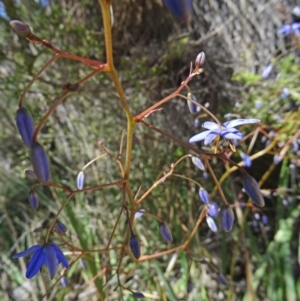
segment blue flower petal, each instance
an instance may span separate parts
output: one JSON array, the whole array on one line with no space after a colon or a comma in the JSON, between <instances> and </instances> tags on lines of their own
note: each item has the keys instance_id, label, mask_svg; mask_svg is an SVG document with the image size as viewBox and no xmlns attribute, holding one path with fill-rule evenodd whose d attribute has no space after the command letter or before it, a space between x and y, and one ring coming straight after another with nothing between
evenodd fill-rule
<instances>
[{"instance_id":1,"label":"blue flower petal","mask_svg":"<svg viewBox=\"0 0 300 301\"><path fill-rule=\"evenodd\" d=\"M52 243L51 245L54 250L55 250L56 256L60 264L61 262L65 268L68 268L69 266L69 264L65 256L58 246Z\"/></svg>"},{"instance_id":2,"label":"blue flower petal","mask_svg":"<svg viewBox=\"0 0 300 301\"><path fill-rule=\"evenodd\" d=\"M233 131L224 130L223 132L222 130L221 136L228 139L235 140L233 139L239 140L243 138L243 137L242 133L238 131L232 132Z\"/></svg>"},{"instance_id":3,"label":"blue flower petal","mask_svg":"<svg viewBox=\"0 0 300 301\"><path fill-rule=\"evenodd\" d=\"M224 127L228 129L229 128L233 128L240 125L247 124L257 123L261 121L258 119L236 119L234 120L228 121L223 124Z\"/></svg>"},{"instance_id":4,"label":"blue flower petal","mask_svg":"<svg viewBox=\"0 0 300 301\"><path fill-rule=\"evenodd\" d=\"M203 123L202 126L202 127L207 129L212 130L220 128L220 125L214 122L210 121L207 121Z\"/></svg>"},{"instance_id":5,"label":"blue flower petal","mask_svg":"<svg viewBox=\"0 0 300 301\"><path fill-rule=\"evenodd\" d=\"M220 132L218 131L213 131L215 132L210 132L206 137L204 141L204 145L207 145L211 143L216 137L220 135Z\"/></svg>"},{"instance_id":6,"label":"blue flower petal","mask_svg":"<svg viewBox=\"0 0 300 301\"><path fill-rule=\"evenodd\" d=\"M189 143L192 143L200 141L205 139L207 135L212 131L209 130L207 131L205 131L196 135L191 138L190 137Z\"/></svg>"},{"instance_id":7,"label":"blue flower petal","mask_svg":"<svg viewBox=\"0 0 300 301\"><path fill-rule=\"evenodd\" d=\"M32 253L36 252L36 251L44 246L40 245L36 245L34 246L33 246L26 250L18 253L13 256L14 259L26 256L31 254Z\"/></svg>"},{"instance_id":8,"label":"blue flower petal","mask_svg":"<svg viewBox=\"0 0 300 301\"><path fill-rule=\"evenodd\" d=\"M212 217L208 216L206 217L206 221L208 225L208 226L213 232L217 232L218 230L216 225L215 222Z\"/></svg>"},{"instance_id":9,"label":"blue flower petal","mask_svg":"<svg viewBox=\"0 0 300 301\"><path fill-rule=\"evenodd\" d=\"M51 244L47 244L44 248L45 263L49 271L50 277L52 280L54 277L59 263L56 255L56 251L55 250Z\"/></svg>"},{"instance_id":10,"label":"blue flower petal","mask_svg":"<svg viewBox=\"0 0 300 301\"><path fill-rule=\"evenodd\" d=\"M41 248L35 252L30 261L27 268L26 274L26 278L30 279L31 278L37 274L40 269L41 269L45 262L45 258L43 250L43 247Z\"/></svg>"}]
</instances>

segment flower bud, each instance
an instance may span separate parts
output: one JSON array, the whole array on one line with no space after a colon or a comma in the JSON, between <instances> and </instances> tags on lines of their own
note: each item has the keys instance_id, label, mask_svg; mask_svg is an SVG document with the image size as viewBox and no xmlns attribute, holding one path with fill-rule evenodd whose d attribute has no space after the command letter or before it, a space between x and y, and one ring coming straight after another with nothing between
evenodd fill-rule
<instances>
[{"instance_id":1,"label":"flower bud","mask_svg":"<svg viewBox=\"0 0 300 301\"><path fill-rule=\"evenodd\" d=\"M260 207L264 207L265 206L265 202L259 186L255 179L248 175L245 175L243 179L243 185L245 190L248 195L253 201L256 205Z\"/></svg>"},{"instance_id":2,"label":"flower bud","mask_svg":"<svg viewBox=\"0 0 300 301\"><path fill-rule=\"evenodd\" d=\"M28 197L28 198L30 205L33 209L37 209L39 204L39 201L38 196L35 192L31 191L30 190Z\"/></svg>"},{"instance_id":3,"label":"flower bud","mask_svg":"<svg viewBox=\"0 0 300 301\"><path fill-rule=\"evenodd\" d=\"M140 299L145 298L144 294L140 292L133 292L132 296L136 299Z\"/></svg>"},{"instance_id":4,"label":"flower bud","mask_svg":"<svg viewBox=\"0 0 300 301\"><path fill-rule=\"evenodd\" d=\"M195 62L195 66L198 68L202 67L204 63L205 59L205 54L204 52L200 52L197 56Z\"/></svg>"},{"instance_id":5,"label":"flower bud","mask_svg":"<svg viewBox=\"0 0 300 301\"><path fill-rule=\"evenodd\" d=\"M222 284L227 286L228 284L228 282L226 278L223 274L219 273L218 273L217 277L217 281Z\"/></svg>"},{"instance_id":6,"label":"flower bud","mask_svg":"<svg viewBox=\"0 0 300 301\"><path fill-rule=\"evenodd\" d=\"M141 209L135 213L135 219L140 219L144 214L146 210L145 209Z\"/></svg>"},{"instance_id":7,"label":"flower bud","mask_svg":"<svg viewBox=\"0 0 300 301\"><path fill-rule=\"evenodd\" d=\"M197 156L192 156L192 160L193 164L197 166L200 170L204 171L205 169L205 167L203 163L200 158L196 157Z\"/></svg>"},{"instance_id":8,"label":"flower bud","mask_svg":"<svg viewBox=\"0 0 300 301\"><path fill-rule=\"evenodd\" d=\"M30 27L26 24L22 22L17 20L12 20L14 21L10 21L10 26L15 30L18 35L25 37L29 36L31 33Z\"/></svg>"},{"instance_id":9,"label":"flower bud","mask_svg":"<svg viewBox=\"0 0 300 301\"><path fill-rule=\"evenodd\" d=\"M222 228L225 230L223 231L229 232L232 228L234 220L234 215L233 211L230 206L230 205L227 204L223 209L222 207L221 214L221 220Z\"/></svg>"},{"instance_id":10,"label":"flower bud","mask_svg":"<svg viewBox=\"0 0 300 301\"><path fill-rule=\"evenodd\" d=\"M187 292L188 294L192 292L193 288L193 284L190 278L187 283Z\"/></svg>"},{"instance_id":11,"label":"flower bud","mask_svg":"<svg viewBox=\"0 0 300 301\"><path fill-rule=\"evenodd\" d=\"M85 178L84 171L80 171L77 177L77 189L79 190L83 189L84 183Z\"/></svg>"},{"instance_id":12,"label":"flower bud","mask_svg":"<svg viewBox=\"0 0 300 301\"><path fill-rule=\"evenodd\" d=\"M215 223L215 222L212 217L208 216L207 215L206 220L208 226L213 232L217 232L217 227Z\"/></svg>"},{"instance_id":13,"label":"flower bud","mask_svg":"<svg viewBox=\"0 0 300 301\"><path fill-rule=\"evenodd\" d=\"M61 285L65 287L69 286L69 282L67 278L66 277L62 277L60 280Z\"/></svg>"},{"instance_id":14,"label":"flower bud","mask_svg":"<svg viewBox=\"0 0 300 301\"><path fill-rule=\"evenodd\" d=\"M191 113L191 114L195 114L199 112L200 112L201 108L191 101L195 101L196 102L197 100L194 94L193 94L189 92L187 95L187 101L188 107Z\"/></svg>"},{"instance_id":15,"label":"flower bud","mask_svg":"<svg viewBox=\"0 0 300 301\"><path fill-rule=\"evenodd\" d=\"M43 227L37 227L39 228L35 228L33 231L34 233L38 233L43 231L44 230L46 229Z\"/></svg>"},{"instance_id":16,"label":"flower bud","mask_svg":"<svg viewBox=\"0 0 300 301\"><path fill-rule=\"evenodd\" d=\"M199 196L203 203L208 204L210 202L209 195L207 191L201 187L199 190Z\"/></svg>"},{"instance_id":17,"label":"flower bud","mask_svg":"<svg viewBox=\"0 0 300 301\"><path fill-rule=\"evenodd\" d=\"M62 223L58 221L56 224L55 229L59 234L64 235L67 231L67 227Z\"/></svg>"},{"instance_id":18,"label":"flower bud","mask_svg":"<svg viewBox=\"0 0 300 301\"><path fill-rule=\"evenodd\" d=\"M30 159L33 166L33 169L37 177L38 181L42 182L43 183L48 182L50 178L50 169L49 160L47 154L42 146L42 145L37 142L34 142L31 147L30 150Z\"/></svg>"},{"instance_id":19,"label":"flower bud","mask_svg":"<svg viewBox=\"0 0 300 301\"><path fill-rule=\"evenodd\" d=\"M81 258L80 263L80 264L83 269L87 269L87 264L86 260Z\"/></svg>"},{"instance_id":20,"label":"flower bud","mask_svg":"<svg viewBox=\"0 0 300 301\"><path fill-rule=\"evenodd\" d=\"M172 14L179 19L183 21L186 21L192 13L193 8L192 1L193 0L164 0L165 5L166 5Z\"/></svg>"},{"instance_id":21,"label":"flower bud","mask_svg":"<svg viewBox=\"0 0 300 301\"><path fill-rule=\"evenodd\" d=\"M170 243L171 241L172 243L173 239L172 234L170 230L165 222L160 222L159 226L160 232L162 236L166 241Z\"/></svg>"},{"instance_id":22,"label":"flower bud","mask_svg":"<svg viewBox=\"0 0 300 301\"><path fill-rule=\"evenodd\" d=\"M28 178L32 180L37 180L37 177L35 173L31 170L25 170L25 173Z\"/></svg>"},{"instance_id":23,"label":"flower bud","mask_svg":"<svg viewBox=\"0 0 300 301\"><path fill-rule=\"evenodd\" d=\"M136 259L139 259L140 257L140 246L138 238L133 234L132 234L130 238L129 244L130 246L131 251L133 255Z\"/></svg>"},{"instance_id":24,"label":"flower bud","mask_svg":"<svg viewBox=\"0 0 300 301\"><path fill-rule=\"evenodd\" d=\"M31 146L33 142L32 140L35 128L33 119L31 115L28 111L28 110L22 107L21 107L17 110L16 117L16 124L19 132L23 141L27 147L31 147Z\"/></svg>"}]
</instances>

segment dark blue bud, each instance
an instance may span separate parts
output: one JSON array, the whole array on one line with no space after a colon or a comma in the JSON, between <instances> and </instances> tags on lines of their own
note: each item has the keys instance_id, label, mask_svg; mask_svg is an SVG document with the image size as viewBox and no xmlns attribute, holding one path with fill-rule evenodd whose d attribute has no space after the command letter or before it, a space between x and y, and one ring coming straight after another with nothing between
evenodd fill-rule
<instances>
[{"instance_id":1,"label":"dark blue bud","mask_svg":"<svg viewBox=\"0 0 300 301\"><path fill-rule=\"evenodd\" d=\"M171 241L172 243L173 239L172 234L170 230L165 222L160 222L159 226L160 232L162 236L166 241L170 243Z\"/></svg>"},{"instance_id":2,"label":"dark blue bud","mask_svg":"<svg viewBox=\"0 0 300 301\"><path fill-rule=\"evenodd\" d=\"M46 229L43 227L37 227L39 228L35 228L33 231L33 232L38 233L43 231L44 230Z\"/></svg>"},{"instance_id":3,"label":"dark blue bud","mask_svg":"<svg viewBox=\"0 0 300 301\"><path fill-rule=\"evenodd\" d=\"M67 232L67 228L63 223L58 221L56 224L55 229L59 234L63 235Z\"/></svg>"},{"instance_id":4,"label":"dark blue bud","mask_svg":"<svg viewBox=\"0 0 300 301\"><path fill-rule=\"evenodd\" d=\"M193 156L192 155L192 160L193 164L197 166L200 170L204 171L205 169L205 167L203 163L200 158Z\"/></svg>"},{"instance_id":5,"label":"dark blue bud","mask_svg":"<svg viewBox=\"0 0 300 301\"><path fill-rule=\"evenodd\" d=\"M30 205L33 209L37 209L39 204L39 201L38 196L35 192L31 191L30 190L28 197L28 198Z\"/></svg>"},{"instance_id":6,"label":"dark blue bud","mask_svg":"<svg viewBox=\"0 0 300 301\"><path fill-rule=\"evenodd\" d=\"M37 142L34 142L31 147L30 150L30 158L33 168L38 180L39 181L43 183L48 182L50 179L51 174L50 173L50 169L49 160L46 152L42 146L42 145Z\"/></svg>"},{"instance_id":7,"label":"dark blue bud","mask_svg":"<svg viewBox=\"0 0 300 301\"><path fill-rule=\"evenodd\" d=\"M208 207L208 215L212 217L214 217L218 216L219 208L217 204L215 203L211 203L213 204L209 204Z\"/></svg>"},{"instance_id":8,"label":"dark blue bud","mask_svg":"<svg viewBox=\"0 0 300 301\"><path fill-rule=\"evenodd\" d=\"M165 4L173 15L181 20L185 21L188 19L192 12L193 7L192 2L192 0L164 0L164 2Z\"/></svg>"},{"instance_id":9,"label":"dark blue bud","mask_svg":"<svg viewBox=\"0 0 300 301\"><path fill-rule=\"evenodd\" d=\"M85 176L83 171L80 171L77 177L77 189L79 190L83 189L84 184Z\"/></svg>"},{"instance_id":10,"label":"dark blue bud","mask_svg":"<svg viewBox=\"0 0 300 301\"><path fill-rule=\"evenodd\" d=\"M62 277L60 280L61 285L65 287L69 286L69 282L67 278L66 277Z\"/></svg>"},{"instance_id":11,"label":"dark blue bud","mask_svg":"<svg viewBox=\"0 0 300 301\"><path fill-rule=\"evenodd\" d=\"M209 197L209 195L207 191L201 187L199 190L199 196L203 203L208 204L210 200Z\"/></svg>"},{"instance_id":12,"label":"dark blue bud","mask_svg":"<svg viewBox=\"0 0 300 301\"><path fill-rule=\"evenodd\" d=\"M26 170L25 173L28 178L32 180L37 180L37 177L35 173L31 170Z\"/></svg>"},{"instance_id":13,"label":"dark blue bud","mask_svg":"<svg viewBox=\"0 0 300 301\"><path fill-rule=\"evenodd\" d=\"M208 216L207 215L206 220L208 226L213 232L217 232L217 227L215 223L215 222L212 217Z\"/></svg>"},{"instance_id":14,"label":"dark blue bud","mask_svg":"<svg viewBox=\"0 0 300 301\"><path fill-rule=\"evenodd\" d=\"M190 279L189 279L187 283L187 292L188 294L192 292L193 288L193 284Z\"/></svg>"},{"instance_id":15,"label":"dark blue bud","mask_svg":"<svg viewBox=\"0 0 300 301\"><path fill-rule=\"evenodd\" d=\"M255 179L248 175L245 175L243 179L243 185L245 190L248 195L253 201L256 205L260 207L264 207L265 206L265 202L259 186Z\"/></svg>"},{"instance_id":16,"label":"dark blue bud","mask_svg":"<svg viewBox=\"0 0 300 301\"><path fill-rule=\"evenodd\" d=\"M30 27L26 24L22 22L17 20L12 20L14 21L10 21L10 25L16 32L18 34L24 37L28 37L31 32Z\"/></svg>"},{"instance_id":17,"label":"dark blue bud","mask_svg":"<svg viewBox=\"0 0 300 301\"><path fill-rule=\"evenodd\" d=\"M228 284L228 282L226 278L223 274L219 273L217 276L217 281L222 284L227 286Z\"/></svg>"},{"instance_id":18,"label":"dark blue bud","mask_svg":"<svg viewBox=\"0 0 300 301\"><path fill-rule=\"evenodd\" d=\"M133 255L136 259L139 259L141 254L140 253L140 246L138 238L134 235L132 234L130 238L129 244L130 246L131 251Z\"/></svg>"},{"instance_id":19,"label":"dark blue bud","mask_svg":"<svg viewBox=\"0 0 300 301\"><path fill-rule=\"evenodd\" d=\"M189 92L187 95L187 101L188 107L191 113L191 114L195 114L199 112L200 112L201 108L194 103L190 101L192 100L196 102L197 100L194 94L193 94Z\"/></svg>"},{"instance_id":20,"label":"dark blue bud","mask_svg":"<svg viewBox=\"0 0 300 301\"><path fill-rule=\"evenodd\" d=\"M133 292L132 296L136 299L140 299L145 298L144 294L140 292Z\"/></svg>"},{"instance_id":21,"label":"dark blue bud","mask_svg":"<svg viewBox=\"0 0 300 301\"><path fill-rule=\"evenodd\" d=\"M225 230L223 231L229 232L232 228L234 220L234 215L233 211L230 206L228 204L222 208L221 213L221 220L222 228Z\"/></svg>"},{"instance_id":22,"label":"dark blue bud","mask_svg":"<svg viewBox=\"0 0 300 301\"><path fill-rule=\"evenodd\" d=\"M23 141L27 147L31 147L31 146L33 142L32 140L35 128L33 119L28 110L22 107L21 107L17 110L16 117L16 124L19 132Z\"/></svg>"}]
</instances>

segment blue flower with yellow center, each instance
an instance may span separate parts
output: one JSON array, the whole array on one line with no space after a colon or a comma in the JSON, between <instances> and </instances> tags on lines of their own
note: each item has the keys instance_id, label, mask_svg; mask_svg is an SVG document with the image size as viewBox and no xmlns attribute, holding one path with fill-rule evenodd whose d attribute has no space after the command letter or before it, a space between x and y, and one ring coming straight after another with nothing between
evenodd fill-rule
<instances>
[{"instance_id":1,"label":"blue flower with yellow center","mask_svg":"<svg viewBox=\"0 0 300 301\"><path fill-rule=\"evenodd\" d=\"M202 127L208 130L193 136L188 142L193 143L198 142L204 140L204 145L207 145L211 143L215 140L217 141L223 138L229 140L240 140L243 138L243 134L238 130L234 127L241 125L261 122L259 119L234 119L236 120L227 121L221 125L215 122L209 121L202 123Z\"/></svg>"}]
</instances>

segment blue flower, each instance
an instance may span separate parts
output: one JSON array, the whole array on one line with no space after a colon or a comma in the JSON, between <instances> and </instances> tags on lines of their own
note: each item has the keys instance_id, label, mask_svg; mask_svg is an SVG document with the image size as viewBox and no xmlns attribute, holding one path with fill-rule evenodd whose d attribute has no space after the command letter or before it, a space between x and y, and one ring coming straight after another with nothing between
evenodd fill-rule
<instances>
[{"instance_id":1,"label":"blue flower","mask_svg":"<svg viewBox=\"0 0 300 301\"><path fill-rule=\"evenodd\" d=\"M284 35L296 34L296 35L300 33L300 23L294 22L296 23L289 24L285 24L279 29L278 33Z\"/></svg>"},{"instance_id":2,"label":"blue flower","mask_svg":"<svg viewBox=\"0 0 300 301\"><path fill-rule=\"evenodd\" d=\"M202 123L202 127L208 130L194 136L188 141L191 143L197 142L203 140L204 140L204 145L206 145L210 144L213 140L218 139L220 137L231 140L239 140L243 138L243 136L241 132L235 128L234 127L239 125L257 123L261 121L258 119L237 119L229 121L228 121L221 125L217 123L209 121Z\"/></svg>"},{"instance_id":3,"label":"blue flower","mask_svg":"<svg viewBox=\"0 0 300 301\"><path fill-rule=\"evenodd\" d=\"M15 254L13 257L14 259L29 255L33 253L33 254L27 268L26 274L26 278L30 279L35 276L44 264L48 268L51 280L55 275L57 268L60 263L66 268L70 267L69 266L68 262L64 255L60 249L56 244L52 243L45 243L47 244L33 246L26 250L22 252Z\"/></svg>"}]
</instances>

